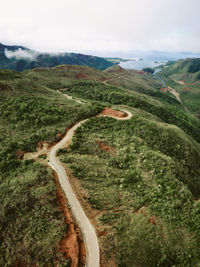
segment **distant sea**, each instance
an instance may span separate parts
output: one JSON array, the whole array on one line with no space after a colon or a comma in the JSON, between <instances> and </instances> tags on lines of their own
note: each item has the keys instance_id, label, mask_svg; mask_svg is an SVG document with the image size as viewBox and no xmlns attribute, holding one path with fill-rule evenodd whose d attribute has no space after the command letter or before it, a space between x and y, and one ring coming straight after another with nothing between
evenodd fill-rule
<instances>
[{"instance_id":1,"label":"distant sea","mask_svg":"<svg viewBox=\"0 0 200 267\"><path fill-rule=\"evenodd\" d=\"M160 65L165 63L164 61L160 62L148 59L144 59L140 60L141 59L137 59L133 61L120 62L120 64L119 64L122 68L127 69L131 69L142 70L142 69L147 67L154 68L159 66Z\"/></svg>"},{"instance_id":2,"label":"distant sea","mask_svg":"<svg viewBox=\"0 0 200 267\"><path fill-rule=\"evenodd\" d=\"M188 53L177 53L159 52L135 52L135 53L123 57L126 58L135 59L133 62L132 60L124 62L120 62L120 66L126 69L131 69L142 70L142 69L147 67L154 68L169 61L169 60L173 60L175 61L180 59L193 58L200 58L200 54Z\"/></svg>"}]
</instances>

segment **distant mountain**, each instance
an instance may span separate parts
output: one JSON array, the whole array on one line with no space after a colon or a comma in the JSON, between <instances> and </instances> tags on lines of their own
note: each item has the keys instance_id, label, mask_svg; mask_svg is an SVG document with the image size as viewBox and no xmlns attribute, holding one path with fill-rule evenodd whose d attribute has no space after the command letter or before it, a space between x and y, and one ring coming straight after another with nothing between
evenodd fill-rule
<instances>
[{"instance_id":1,"label":"distant mountain","mask_svg":"<svg viewBox=\"0 0 200 267\"><path fill-rule=\"evenodd\" d=\"M96 68L100 70L103 70L115 64L103 58L89 55L85 55L77 53L40 53L29 49L22 46L9 46L0 44L0 69L9 69L19 71L41 67L53 67L61 64L80 65L84 65Z\"/></svg>"},{"instance_id":2,"label":"distant mountain","mask_svg":"<svg viewBox=\"0 0 200 267\"><path fill-rule=\"evenodd\" d=\"M13 51L21 49L24 50L28 50L28 49L22 46L10 46L4 45L0 43L0 52L4 52L5 48L6 49Z\"/></svg>"}]
</instances>

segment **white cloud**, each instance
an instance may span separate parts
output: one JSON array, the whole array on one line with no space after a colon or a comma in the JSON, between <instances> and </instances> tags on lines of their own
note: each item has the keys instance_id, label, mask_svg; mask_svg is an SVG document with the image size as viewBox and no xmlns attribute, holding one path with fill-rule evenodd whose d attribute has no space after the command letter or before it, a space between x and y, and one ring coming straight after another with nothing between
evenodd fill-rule
<instances>
[{"instance_id":1,"label":"white cloud","mask_svg":"<svg viewBox=\"0 0 200 267\"><path fill-rule=\"evenodd\" d=\"M88 50L107 51L156 50L181 51L187 51L200 52L200 19L199 15L200 5L200 0L100 0L41 0L17 0L9 0L1 2L0 30L0 42L24 45L37 50L54 52L63 51L72 51L79 52Z\"/></svg>"},{"instance_id":2,"label":"white cloud","mask_svg":"<svg viewBox=\"0 0 200 267\"><path fill-rule=\"evenodd\" d=\"M4 53L7 58L25 59L33 60L37 57L37 53L33 51L26 50L22 50L20 47L18 50L13 51L6 49L5 49Z\"/></svg>"}]
</instances>

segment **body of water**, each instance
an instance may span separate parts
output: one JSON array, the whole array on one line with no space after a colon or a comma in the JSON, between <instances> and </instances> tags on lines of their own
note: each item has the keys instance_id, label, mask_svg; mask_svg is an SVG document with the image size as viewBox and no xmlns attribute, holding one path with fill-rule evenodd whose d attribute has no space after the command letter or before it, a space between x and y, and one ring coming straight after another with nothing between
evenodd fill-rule
<instances>
[{"instance_id":1,"label":"body of water","mask_svg":"<svg viewBox=\"0 0 200 267\"><path fill-rule=\"evenodd\" d=\"M159 66L164 64L167 62L159 61L161 62L154 60L146 59L140 60L142 59L137 59L133 61L122 62L119 64L122 68L126 69L130 69L141 70L144 68L150 67L151 68L156 68L154 74L154 76L162 82L163 87L165 87L165 83L157 74L160 70Z\"/></svg>"},{"instance_id":2,"label":"body of water","mask_svg":"<svg viewBox=\"0 0 200 267\"><path fill-rule=\"evenodd\" d=\"M158 62L153 60L147 59L142 59L144 60L136 59L138 60L130 61L122 62L119 64L122 68L126 69L130 69L141 70L144 68L148 67L153 68L158 67L160 65L164 64L164 62Z\"/></svg>"}]
</instances>

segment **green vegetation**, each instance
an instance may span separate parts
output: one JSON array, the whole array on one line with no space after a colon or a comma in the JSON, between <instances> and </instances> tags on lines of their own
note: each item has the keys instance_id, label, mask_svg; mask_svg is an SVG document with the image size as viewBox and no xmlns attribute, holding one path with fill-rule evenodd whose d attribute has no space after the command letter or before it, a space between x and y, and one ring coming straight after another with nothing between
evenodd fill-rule
<instances>
[{"instance_id":1,"label":"green vegetation","mask_svg":"<svg viewBox=\"0 0 200 267\"><path fill-rule=\"evenodd\" d=\"M157 116L165 122L177 125L183 130L185 131L199 142L200 142L200 122L191 115L186 113L178 104L173 105L173 99L171 102L171 106L167 104L171 98L166 96L166 98L160 92L154 95L158 99L156 99L145 94L141 94L131 91L124 90L110 85L103 85L103 87L101 83L94 82L81 81L75 82L70 86L69 85L66 92L75 96L88 100L100 101L107 105L111 104L118 105L126 103L128 106L142 109L152 114ZM159 99L160 101L156 100Z\"/></svg>"},{"instance_id":2,"label":"green vegetation","mask_svg":"<svg viewBox=\"0 0 200 267\"><path fill-rule=\"evenodd\" d=\"M199 71L200 71L200 59L198 58L187 58L189 59L174 61L176 62L170 62L172 63L167 65L169 66L168 68L164 68L164 71L170 75L174 74L175 73L195 73Z\"/></svg>"},{"instance_id":3,"label":"green vegetation","mask_svg":"<svg viewBox=\"0 0 200 267\"><path fill-rule=\"evenodd\" d=\"M142 115L140 110L128 108L133 112L133 118L129 121L118 121L114 119L101 117L91 119L77 130L69 151L63 150L61 158L79 179L82 185L88 192L88 200L92 207L101 211L101 216L99 220L105 230L109 229L106 240L107 249L104 253L109 257L113 252L117 257L118 266L195 266L199 260L199 251L200 231L198 223L200 207L198 203L193 201L193 196L200 196L200 186L199 182L200 170L199 162L200 154L199 146L177 127L163 123L149 114L147 120L146 115ZM98 145L96 140L115 148L116 154L110 154L102 150Z\"/></svg>"},{"instance_id":4,"label":"green vegetation","mask_svg":"<svg viewBox=\"0 0 200 267\"><path fill-rule=\"evenodd\" d=\"M154 68L143 68L143 72L144 70L145 72L153 74L155 70Z\"/></svg>"},{"instance_id":5,"label":"green vegetation","mask_svg":"<svg viewBox=\"0 0 200 267\"><path fill-rule=\"evenodd\" d=\"M68 227L64 224L64 215L59 211L55 185L51 169L32 160L19 160L20 151L35 151L38 141L45 140L52 143L57 141L58 132L63 134L68 126L82 119L91 117L87 122L77 129L69 150L63 149L59 154L62 161L71 169L74 176L79 179L81 186L88 192L84 197L93 209L101 211L95 220L98 226L108 233L104 236L99 237L104 257L114 256L118 266L192 266L197 267L200 262L199 254L200 231L199 224L200 204L199 200L200 192L200 121L185 111L175 98L158 90L160 82L154 79L152 74L134 71L124 70L117 65L102 72L88 67L63 65L48 69L42 68L25 71L21 73L7 70L0 70L0 198L1 203L0 230L0 266L13 266L19 261L40 266L52 266L56 261L61 267L66 265L58 250L59 242L66 232ZM132 120L120 121L106 117L95 117L104 107L123 108L131 111L133 115ZM84 100L85 104L80 104L66 98L62 93ZM113 153L106 152L99 146L99 142L113 148ZM45 155L40 158L45 161Z\"/></svg>"},{"instance_id":6,"label":"green vegetation","mask_svg":"<svg viewBox=\"0 0 200 267\"><path fill-rule=\"evenodd\" d=\"M32 161L23 161L18 159L17 155L19 151L35 151L38 141L45 140L51 142L56 142L56 133L64 133L67 126L75 122L98 113L103 108L99 105L80 105L68 100L58 93L43 87L37 83L27 78L22 74L19 75L14 72L8 71L0 71L1 83L3 90L0 91L0 141L1 145L0 160L0 197L1 205L0 228L0 266L13 266L17 262L35 263L39 266L43 266L48 263L52 265L58 260L61 267L64 263L58 249L59 242L66 233L67 229L64 223L64 216L58 209L59 204L56 193L56 188L52 174L52 171L48 168Z\"/></svg>"},{"instance_id":7,"label":"green vegetation","mask_svg":"<svg viewBox=\"0 0 200 267\"><path fill-rule=\"evenodd\" d=\"M58 209L58 204L55 185L52 177L52 173L45 167L33 162L26 161L23 163L18 163L9 173L1 175L0 198L1 199L0 236L1 243L0 250L0 266L13 266L16 261L24 261L28 263L37 263L39 264L52 263L59 257L58 248L58 243L65 234L67 230L62 213Z\"/></svg>"},{"instance_id":8,"label":"green vegetation","mask_svg":"<svg viewBox=\"0 0 200 267\"><path fill-rule=\"evenodd\" d=\"M200 59L198 58L191 58L184 60L180 60L176 62L173 62L166 67L163 68L161 72L159 72L159 76L165 81L166 85L171 87L175 89L179 94L180 92L180 97L183 103L189 110L191 112L197 116L198 117L199 117L200 111L200 104L199 106L200 100Z\"/></svg>"},{"instance_id":9,"label":"green vegetation","mask_svg":"<svg viewBox=\"0 0 200 267\"><path fill-rule=\"evenodd\" d=\"M115 64L119 64L121 62L134 61L134 59L128 59L120 58L116 57L112 58L105 57L104 59L109 60L107 61L111 62Z\"/></svg>"},{"instance_id":10,"label":"green vegetation","mask_svg":"<svg viewBox=\"0 0 200 267\"><path fill-rule=\"evenodd\" d=\"M161 83L151 74L143 72L145 71L130 70L126 70L117 65L115 65L105 70L104 73L111 75L113 79L107 81L110 85L111 84L122 87L123 88L135 90L140 88L150 90L160 89L161 87Z\"/></svg>"},{"instance_id":11,"label":"green vegetation","mask_svg":"<svg viewBox=\"0 0 200 267\"><path fill-rule=\"evenodd\" d=\"M103 70L113 65L113 63L101 57L80 54L74 53L62 53L58 54L58 53L53 54L45 53L39 53L31 50L24 47L18 46L6 46L0 43L0 69L9 69L19 71L30 69L43 67L47 68L56 66L61 64L80 65L84 65L92 67ZM8 59L4 53L5 49L12 51L16 51L19 49L23 50L30 54L34 58L19 58L13 57Z\"/></svg>"}]
</instances>

